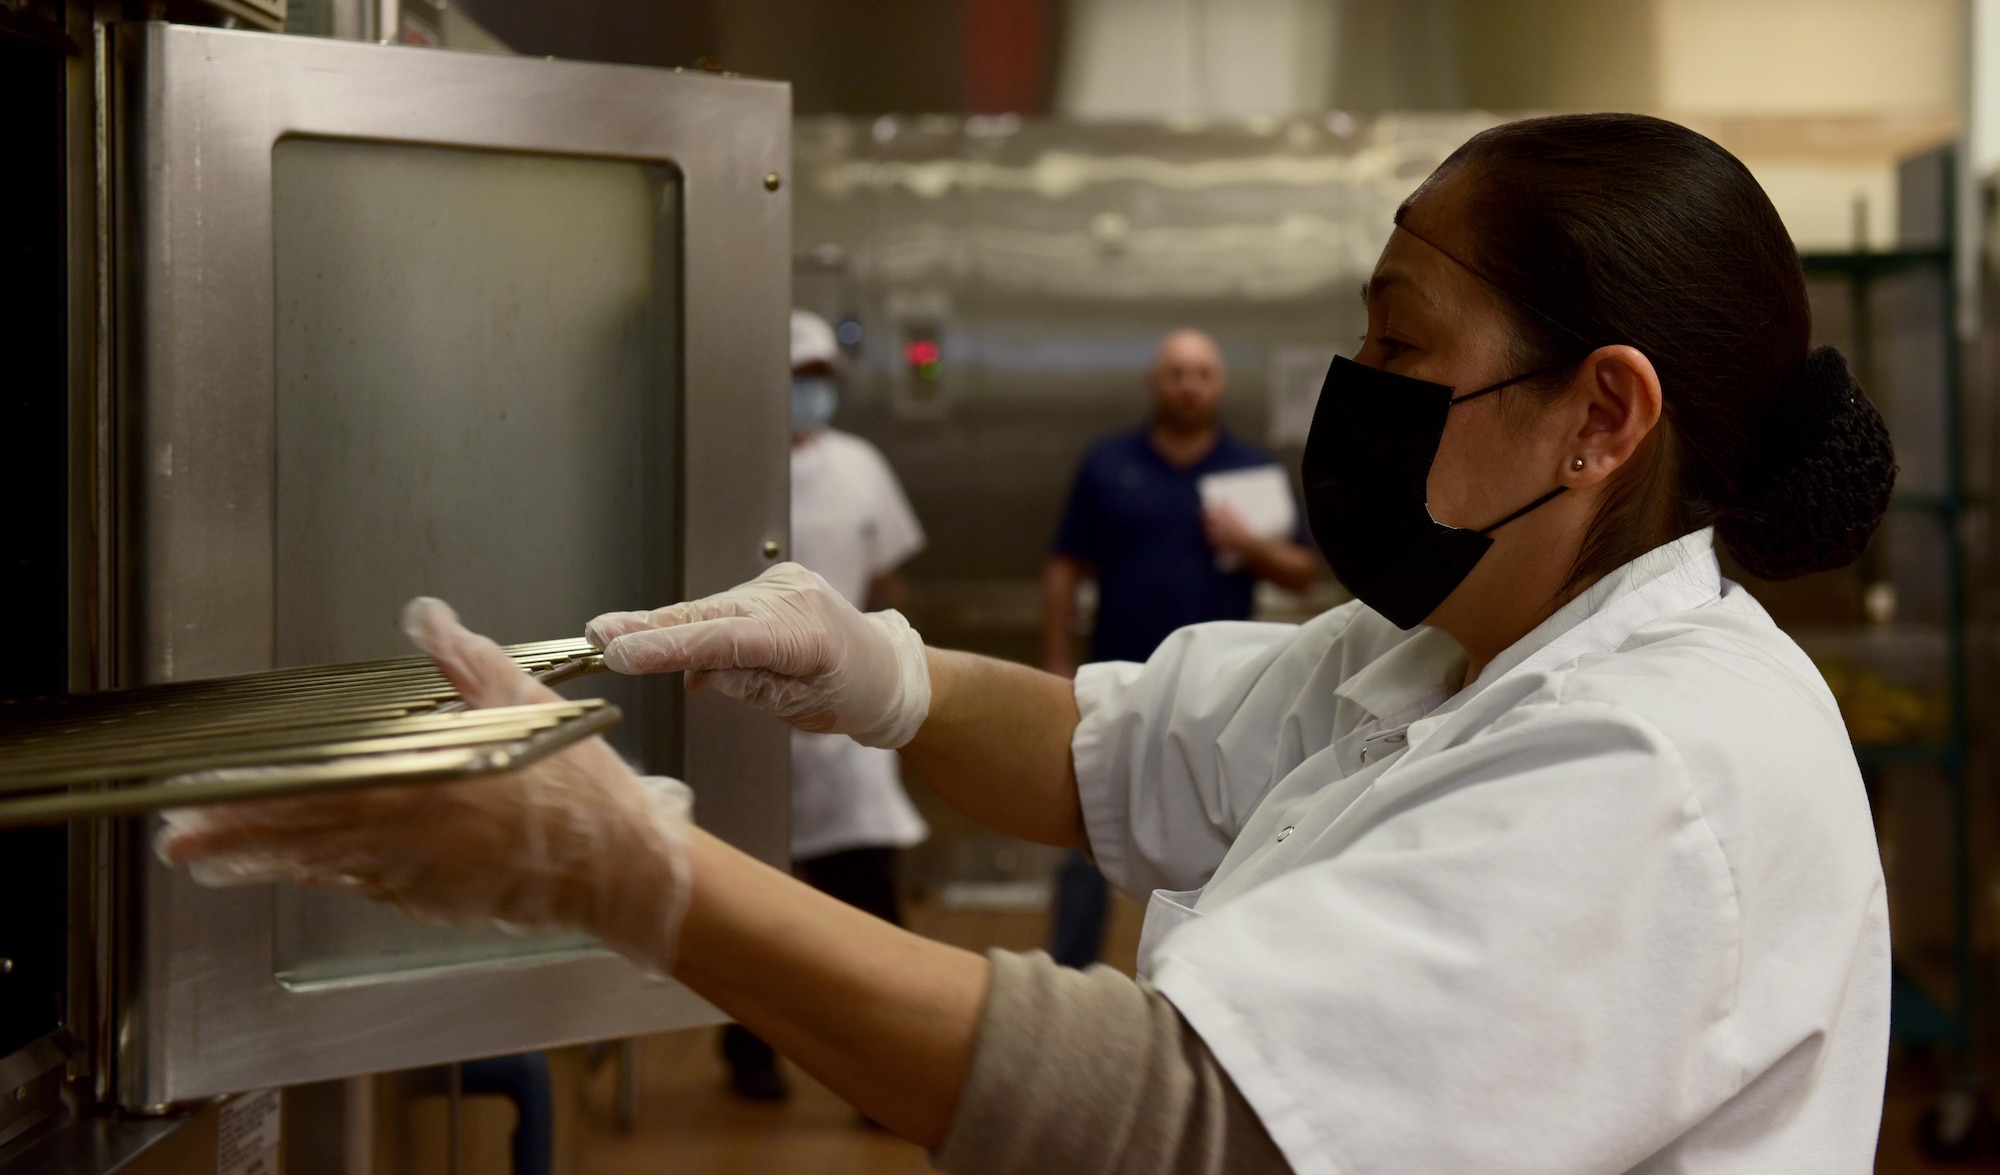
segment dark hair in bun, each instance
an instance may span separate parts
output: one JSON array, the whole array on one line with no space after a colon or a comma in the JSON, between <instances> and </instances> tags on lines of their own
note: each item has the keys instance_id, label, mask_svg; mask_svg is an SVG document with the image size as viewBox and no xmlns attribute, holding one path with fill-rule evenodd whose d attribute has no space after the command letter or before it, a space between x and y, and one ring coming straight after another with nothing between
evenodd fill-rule
<instances>
[{"instance_id":1,"label":"dark hair in bun","mask_svg":"<svg viewBox=\"0 0 2000 1175\"><path fill-rule=\"evenodd\" d=\"M1472 252L1464 261L1512 302L1521 371L1554 365L1612 343L1634 346L1654 364L1664 391L1663 419L1651 442L1611 488L1579 554L1571 582L1592 580L1666 541L1711 524L1735 559L1757 577L1783 578L1847 565L1865 550L1886 508L1896 471L1886 426L1835 349L1808 351L1811 321L1799 256L1769 199L1740 161L1701 134L1663 120L1636 114L1559 115L1504 124L1473 137L1439 168L1434 179L1466 168Z\"/></svg>"},{"instance_id":2,"label":"dark hair in bun","mask_svg":"<svg viewBox=\"0 0 2000 1175\"><path fill-rule=\"evenodd\" d=\"M1749 573L1765 579L1782 579L1848 565L1864 551L1886 511L1897 468L1886 426L1837 349L1822 346L1812 352L1770 421L1764 469L1752 469L1740 488L1738 503L1717 520L1719 536Z\"/></svg>"}]
</instances>

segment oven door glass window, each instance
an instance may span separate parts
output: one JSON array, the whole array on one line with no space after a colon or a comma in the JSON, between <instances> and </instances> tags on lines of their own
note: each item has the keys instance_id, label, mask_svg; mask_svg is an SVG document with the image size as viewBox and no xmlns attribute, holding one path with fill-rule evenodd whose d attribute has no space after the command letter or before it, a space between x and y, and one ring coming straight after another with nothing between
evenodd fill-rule
<instances>
[{"instance_id":1,"label":"oven door glass window","mask_svg":"<svg viewBox=\"0 0 2000 1175\"><path fill-rule=\"evenodd\" d=\"M276 324L276 645L279 667L408 655L395 621L405 600L420 593L447 599L471 627L505 643L572 637L599 611L655 606L676 591L680 185L674 169L654 163L288 136L272 149ZM289 890L276 902L276 965L280 979L300 984L590 947L587 938L441 930L351 897ZM598 677L565 688L609 697L626 715L613 743L648 771L678 771L677 682Z\"/></svg>"}]
</instances>

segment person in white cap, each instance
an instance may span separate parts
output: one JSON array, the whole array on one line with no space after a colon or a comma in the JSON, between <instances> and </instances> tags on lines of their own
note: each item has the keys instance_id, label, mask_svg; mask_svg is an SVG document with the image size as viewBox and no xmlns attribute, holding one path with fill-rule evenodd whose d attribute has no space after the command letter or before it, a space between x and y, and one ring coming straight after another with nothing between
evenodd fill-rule
<instances>
[{"instance_id":1,"label":"person in white cap","mask_svg":"<svg viewBox=\"0 0 2000 1175\"><path fill-rule=\"evenodd\" d=\"M794 309L791 319L791 496L793 560L818 573L857 608L902 606L905 592L896 569L924 547L925 535L893 470L878 449L863 438L829 427L839 401L842 358L832 327L819 315ZM929 831L902 788L896 752L860 745L848 736L792 731L792 851L797 871L819 890L900 926L896 868L898 851L922 841ZM770 1046L738 1024L724 1031L723 1049L735 1093L756 1100L778 1100L789 1093Z\"/></svg>"}]
</instances>

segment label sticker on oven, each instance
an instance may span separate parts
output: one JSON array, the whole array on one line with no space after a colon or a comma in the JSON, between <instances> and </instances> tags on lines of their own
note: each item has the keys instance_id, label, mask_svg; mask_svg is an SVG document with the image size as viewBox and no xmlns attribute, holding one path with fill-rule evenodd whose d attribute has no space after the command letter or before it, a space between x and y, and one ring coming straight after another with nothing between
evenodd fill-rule
<instances>
[{"instance_id":1,"label":"label sticker on oven","mask_svg":"<svg viewBox=\"0 0 2000 1175\"><path fill-rule=\"evenodd\" d=\"M281 1091L272 1089L242 1095L225 1104L218 1113L217 1175L279 1175L281 1130Z\"/></svg>"}]
</instances>

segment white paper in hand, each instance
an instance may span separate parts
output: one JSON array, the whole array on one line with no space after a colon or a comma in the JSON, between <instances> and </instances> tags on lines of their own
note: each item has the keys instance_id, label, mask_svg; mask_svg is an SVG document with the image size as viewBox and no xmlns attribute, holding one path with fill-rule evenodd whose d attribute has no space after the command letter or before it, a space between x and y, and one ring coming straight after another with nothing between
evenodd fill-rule
<instances>
[{"instance_id":1,"label":"white paper in hand","mask_svg":"<svg viewBox=\"0 0 2000 1175\"><path fill-rule=\"evenodd\" d=\"M1258 537L1267 539L1288 538L1295 532L1297 515L1288 475L1281 466L1267 465L1252 468L1207 475L1199 479L1198 488L1204 510L1226 506ZM1241 564L1233 554L1217 553L1217 568L1225 572L1234 572Z\"/></svg>"}]
</instances>

